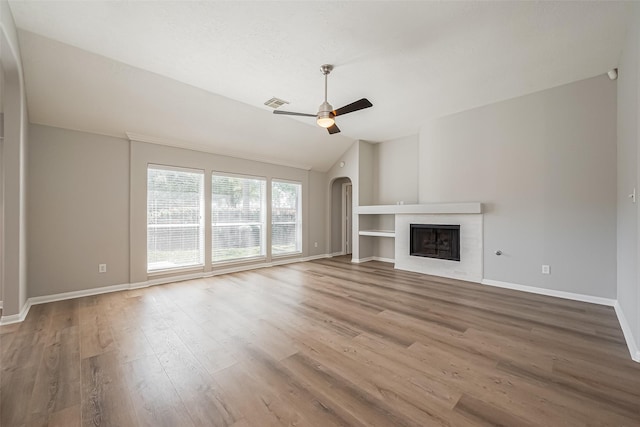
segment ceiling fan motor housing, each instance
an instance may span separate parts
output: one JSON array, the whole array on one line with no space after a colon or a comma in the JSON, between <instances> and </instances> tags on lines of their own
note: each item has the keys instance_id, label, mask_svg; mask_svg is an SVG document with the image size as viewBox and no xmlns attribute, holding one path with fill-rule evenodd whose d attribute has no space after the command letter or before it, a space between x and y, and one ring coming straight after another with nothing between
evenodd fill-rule
<instances>
[{"instance_id":1,"label":"ceiling fan motor housing","mask_svg":"<svg viewBox=\"0 0 640 427\"><path fill-rule=\"evenodd\" d=\"M333 109L332 105L325 101L319 107L317 117L317 124L322 127L328 128L334 124L334 116Z\"/></svg>"},{"instance_id":2,"label":"ceiling fan motor housing","mask_svg":"<svg viewBox=\"0 0 640 427\"><path fill-rule=\"evenodd\" d=\"M331 104L330 104L326 101L319 106L318 111L318 117L328 117L332 117L334 116L333 111L334 110Z\"/></svg>"}]
</instances>

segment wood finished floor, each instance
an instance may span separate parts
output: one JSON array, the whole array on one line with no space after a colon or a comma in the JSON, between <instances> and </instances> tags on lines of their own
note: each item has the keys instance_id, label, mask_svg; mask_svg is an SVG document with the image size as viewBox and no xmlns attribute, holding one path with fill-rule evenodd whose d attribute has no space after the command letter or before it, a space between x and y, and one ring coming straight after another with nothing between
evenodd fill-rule
<instances>
[{"instance_id":1,"label":"wood finished floor","mask_svg":"<svg viewBox=\"0 0 640 427\"><path fill-rule=\"evenodd\" d=\"M630 360L616 316L611 308L500 289L394 270L390 264L374 262L354 266L344 258L334 258L34 306L23 323L0 327L1 373L0 426L15 426L323 426L465 426L488 425L519 426L640 426L640 365Z\"/></svg>"}]
</instances>

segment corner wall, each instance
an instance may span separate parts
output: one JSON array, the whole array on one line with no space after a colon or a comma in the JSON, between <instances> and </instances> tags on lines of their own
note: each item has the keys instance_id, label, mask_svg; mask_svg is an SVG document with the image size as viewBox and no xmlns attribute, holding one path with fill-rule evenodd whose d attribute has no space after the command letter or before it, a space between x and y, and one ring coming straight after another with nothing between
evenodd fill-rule
<instances>
[{"instance_id":1,"label":"corner wall","mask_svg":"<svg viewBox=\"0 0 640 427\"><path fill-rule=\"evenodd\" d=\"M625 44L620 58L618 83L618 119L617 123L618 139L617 212L617 276L617 311L628 343L634 358L640 362L640 272L637 265L640 261L638 249L640 238L639 230L640 214L638 209L639 199L635 203L628 197L635 189L637 197L640 189L640 179L638 167L640 163L640 128L638 124L640 120L640 5L635 3Z\"/></svg>"},{"instance_id":2,"label":"corner wall","mask_svg":"<svg viewBox=\"0 0 640 427\"><path fill-rule=\"evenodd\" d=\"M2 219L3 247L2 252L2 274L1 281L3 302L2 321L17 320L25 307L27 296L27 147L28 119L21 58L14 20L6 0L0 0L0 63L4 72L4 90L2 99L4 110L4 133L2 162L3 200L4 213Z\"/></svg>"}]
</instances>

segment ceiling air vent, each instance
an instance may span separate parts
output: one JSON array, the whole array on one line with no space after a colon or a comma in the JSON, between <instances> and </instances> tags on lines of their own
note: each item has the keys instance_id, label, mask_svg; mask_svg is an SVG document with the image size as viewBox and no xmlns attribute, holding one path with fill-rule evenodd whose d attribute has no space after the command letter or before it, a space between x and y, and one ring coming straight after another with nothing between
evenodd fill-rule
<instances>
[{"instance_id":1,"label":"ceiling air vent","mask_svg":"<svg viewBox=\"0 0 640 427\"><path fill-rule=\"evenodd\" d=\"M274 97L265 102L264 105L265 105L274 109L276 109L280 107L285 104L290 104L287 101Z\"/></svg>"}]
</instances>

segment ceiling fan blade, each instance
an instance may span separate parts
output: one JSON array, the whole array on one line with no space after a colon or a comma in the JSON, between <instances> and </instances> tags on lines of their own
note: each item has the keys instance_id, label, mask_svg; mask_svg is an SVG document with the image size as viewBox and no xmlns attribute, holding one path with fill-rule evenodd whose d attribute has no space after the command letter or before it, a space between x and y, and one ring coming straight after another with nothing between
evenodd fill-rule
<instances>
[{"instance_id":1,"label":"ceiling fan blade","mask_svg":"<svg viewBox=\"0 0 640 427\"><path fill-rule=\"evenodd\" d=\"M329 133L329 134L333 134L341 132L340 131L340 130L335 123L333 125L328 128L327 129Z\"/></svg>"},{"instance_id":2,"label":"ceiling fan blade","mask_svg":"<svg viewBox=\"0 0 640 427\"><path fill-rule=\"evenodd\" d=\"M294 112L285 111L275 110L274 109L273 114L287 115L300 116L312 117L316 117L316 114L311 114Z\"/></svg>"},{"instance_id":3,"label":"ceiling fan blade","mask_svg":"<svg viewBox=\"0 0 640 427\"><path fill-rule=\"evenodd\" d=\"M333 111L334 116L342 115L360 110L374 106L367 98L363 98L359 100Z\"/></svg>"}]
</instances>

